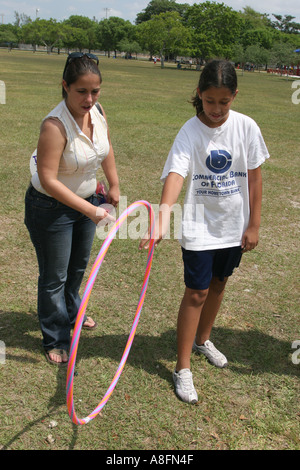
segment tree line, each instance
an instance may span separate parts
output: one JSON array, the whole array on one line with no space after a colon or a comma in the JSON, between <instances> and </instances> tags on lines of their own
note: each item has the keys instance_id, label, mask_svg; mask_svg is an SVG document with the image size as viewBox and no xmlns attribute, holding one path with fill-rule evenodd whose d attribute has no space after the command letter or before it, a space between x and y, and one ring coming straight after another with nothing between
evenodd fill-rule
<instances>
[{"instance_id":1,"label":"tree line","mask_svg":"<svg viewBox=\"0 0 300 470\"><path fill-rule=\"evenodd\" d=\"M294 17L290 15L273 15L262 14L249 7L244 8L243 11L236 11L223 3L207 1L193 5L179 4L174 0L152 0L143 11L137 14L135 24L118 17L112 17L98 21L95 17L91 19L85 16L73 15L61 22L54 19L46 20L39 18L33 20L24 14L15 13L15 24L0 24L0 44L5 45L31 44L34 51L37 46L45 46L49 53L55 48L59 53L62 49L71 50L100 50L116 54L122 52L128 57L143 52L160 57L163 66L165 58L171 59L177 56L191 57L198 61L206 61L212 58L221 57L240 63L266 64L271 63L280 66L299 62L299 55L294 51L300 47L300 24L293 21Z\"/></svg>"}]
</instances>

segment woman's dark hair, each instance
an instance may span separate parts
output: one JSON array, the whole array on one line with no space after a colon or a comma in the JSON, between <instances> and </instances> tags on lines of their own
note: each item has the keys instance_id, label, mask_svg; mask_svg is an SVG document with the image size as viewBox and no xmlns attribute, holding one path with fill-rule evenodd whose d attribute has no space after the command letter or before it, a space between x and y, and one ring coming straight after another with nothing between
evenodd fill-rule
<instances>
[{"instance_id":1,"label":"woman's dark hair","mask_svg":"<svg viewBox=\"0 0 300 470\"><path fill-rule=\"evenodd\" d=\"M234 95L237 89L237 77L235 69L233 65L229 62L225 60L214 60L206 64L200 76L198 88L201 93L210 88L211 87L221 88L222 87L227 87ZM196 110L198 116L203 110L202 100L200 98L197 91L195 95L192 100L192 103Z\"/></svg>"},{"instance_id":2,"label":"woman's dark hair","mask_svg":"<svg viewBox=\"0 0 300 470\"><path fill-rule=\"evenodd\" d=\"M96 62L91 58L86 55L82 55L81 57L77 57L69 61L67 61L63 75L63 79L66 83L68 87L79 79L79 77L88 73L92 73L98 75L100 79L100 83L102 83L102 78L101 73ZM65 100L67 97L67 93L62 86L62 95Z\"/></svg>"}]
</instances>

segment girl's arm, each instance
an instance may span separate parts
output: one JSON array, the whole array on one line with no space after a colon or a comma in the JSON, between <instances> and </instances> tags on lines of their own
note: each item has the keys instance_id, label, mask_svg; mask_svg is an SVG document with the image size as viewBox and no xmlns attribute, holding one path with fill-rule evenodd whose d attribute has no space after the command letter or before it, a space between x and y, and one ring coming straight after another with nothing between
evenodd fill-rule
<instances>
[{"instance_id":1,"label":"girl's arm","mask_svg":"<svg viewBox=\"0 0 300 470\"><path fill-rule=\"evenodd\" d=\"M40 182L47 193L62 203L84 214L93 220L96 224L105 217L108 217L108 213L102 208L97 208L92 204L77 195L57 179L59 165L60 159L66 144L66 140L65 131L62 124L57 120L47 119L42 125L37 149L38 153L37 164L37 169L39 176Z\"/></svg>"},{"instance_id":2,"label":"girl's arm","mask_svg":"<svg viewBox=\"0 0 300 470\"><path fill-rule=\"evenodd\" d=\"M155 247L162 240L163 236L167 233L170 221L170 216L172 207L176 202L178 198L182 188L184 180L182 176L176 173L170 172L165 181L163 189L160 203L159 212L156 222L155 233L154 235L155 239ZM149 231L140 242L139 249L148 248Z\"/></svg>"},{"instance_id":3,"label":"girl's arm","mask_svg":"<svg viewBox=\"0 0 300 470\"><path fill-rule=\"evenodd\" d=\"M243 236L242 243L242 249L245 253L245 251L249 251L253 249L257 246L259 239L259 230L261 218L262 191L262 181L261 168L259 167L253 170L248 170L249 201L250 207L250 218L248 226Z\"/></svg>"}]
</instances>

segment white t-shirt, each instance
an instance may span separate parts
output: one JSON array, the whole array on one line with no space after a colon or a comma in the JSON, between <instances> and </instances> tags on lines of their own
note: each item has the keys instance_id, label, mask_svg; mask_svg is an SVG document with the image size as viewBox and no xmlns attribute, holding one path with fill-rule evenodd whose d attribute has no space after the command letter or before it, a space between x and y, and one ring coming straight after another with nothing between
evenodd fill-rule
<instances>
[{"instance_id":1,"label":"white t-shirt","mask_svg":"<svg viewBox=\"0 0 300 470\"><path fill-rule=\"evenodd\" d=\"M72 115L69 111L64 100L49 113L45 119L52 118L58 119L64 126L66 134L67 142L60 161L57 178L66 186L79 196L83 198L87 198L95 192L97 184L96 173L101 163L109 152L109 145L107 125L105 118L100 113L96 106L91 109L90 113L93 130L93 139L91 140L82 132ZM32 176L31 182L35 189L47 195L47 193L41 185L37 171Z\"/></svg>"},{"instance_id":2,"label":"white t-shirt","mask_svg":"<svg viewBox=\"0 0 300 470\"><path fill-rule=\"evenodd\" d=\"M205 250L231 247L240 245L249 220L248 169L257 169L269 156L267 149L259 128L255 122L247 116L230 110L228 118L223 125L216 128L211 128L202 123L196 116L187 121L180 130L176 137L163 170L161 179L164 180L170 172L175 172L187 179L187 187L183 210L181 231L179 238L181 245L187 250Z\"/></svg>"}]
</instances>

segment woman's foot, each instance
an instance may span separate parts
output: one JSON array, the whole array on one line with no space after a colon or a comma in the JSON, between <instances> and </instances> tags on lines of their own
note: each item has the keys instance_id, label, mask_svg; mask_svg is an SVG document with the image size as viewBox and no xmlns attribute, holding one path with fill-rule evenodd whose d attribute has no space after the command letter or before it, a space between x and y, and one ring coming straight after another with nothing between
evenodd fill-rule
<instances>
[{"instance_id":1,"label":"woman's foot","mask_svg":"<svg viewBox=\"0 0 300 470\"><path fill-rule=\"evenodd\" d=\"M97 324L92 318L88 317L87 318L83 324L83 328L85 329L92 330L90 329L95 329L97 326Z\"/></svg>"},{"instance_id":2,"label":"woman's foot","mask_svg":"<svg viewBox=\"0 0 300 470\"><path fill-rule=\"evenodd\" d=\"M57 365L62 364L67 364L68 360L68 356L66 351L62 349L57 349L55 348L51 350L45 352L46 356L47 359L49 363Z\"/></svg>"}]
</instances>

